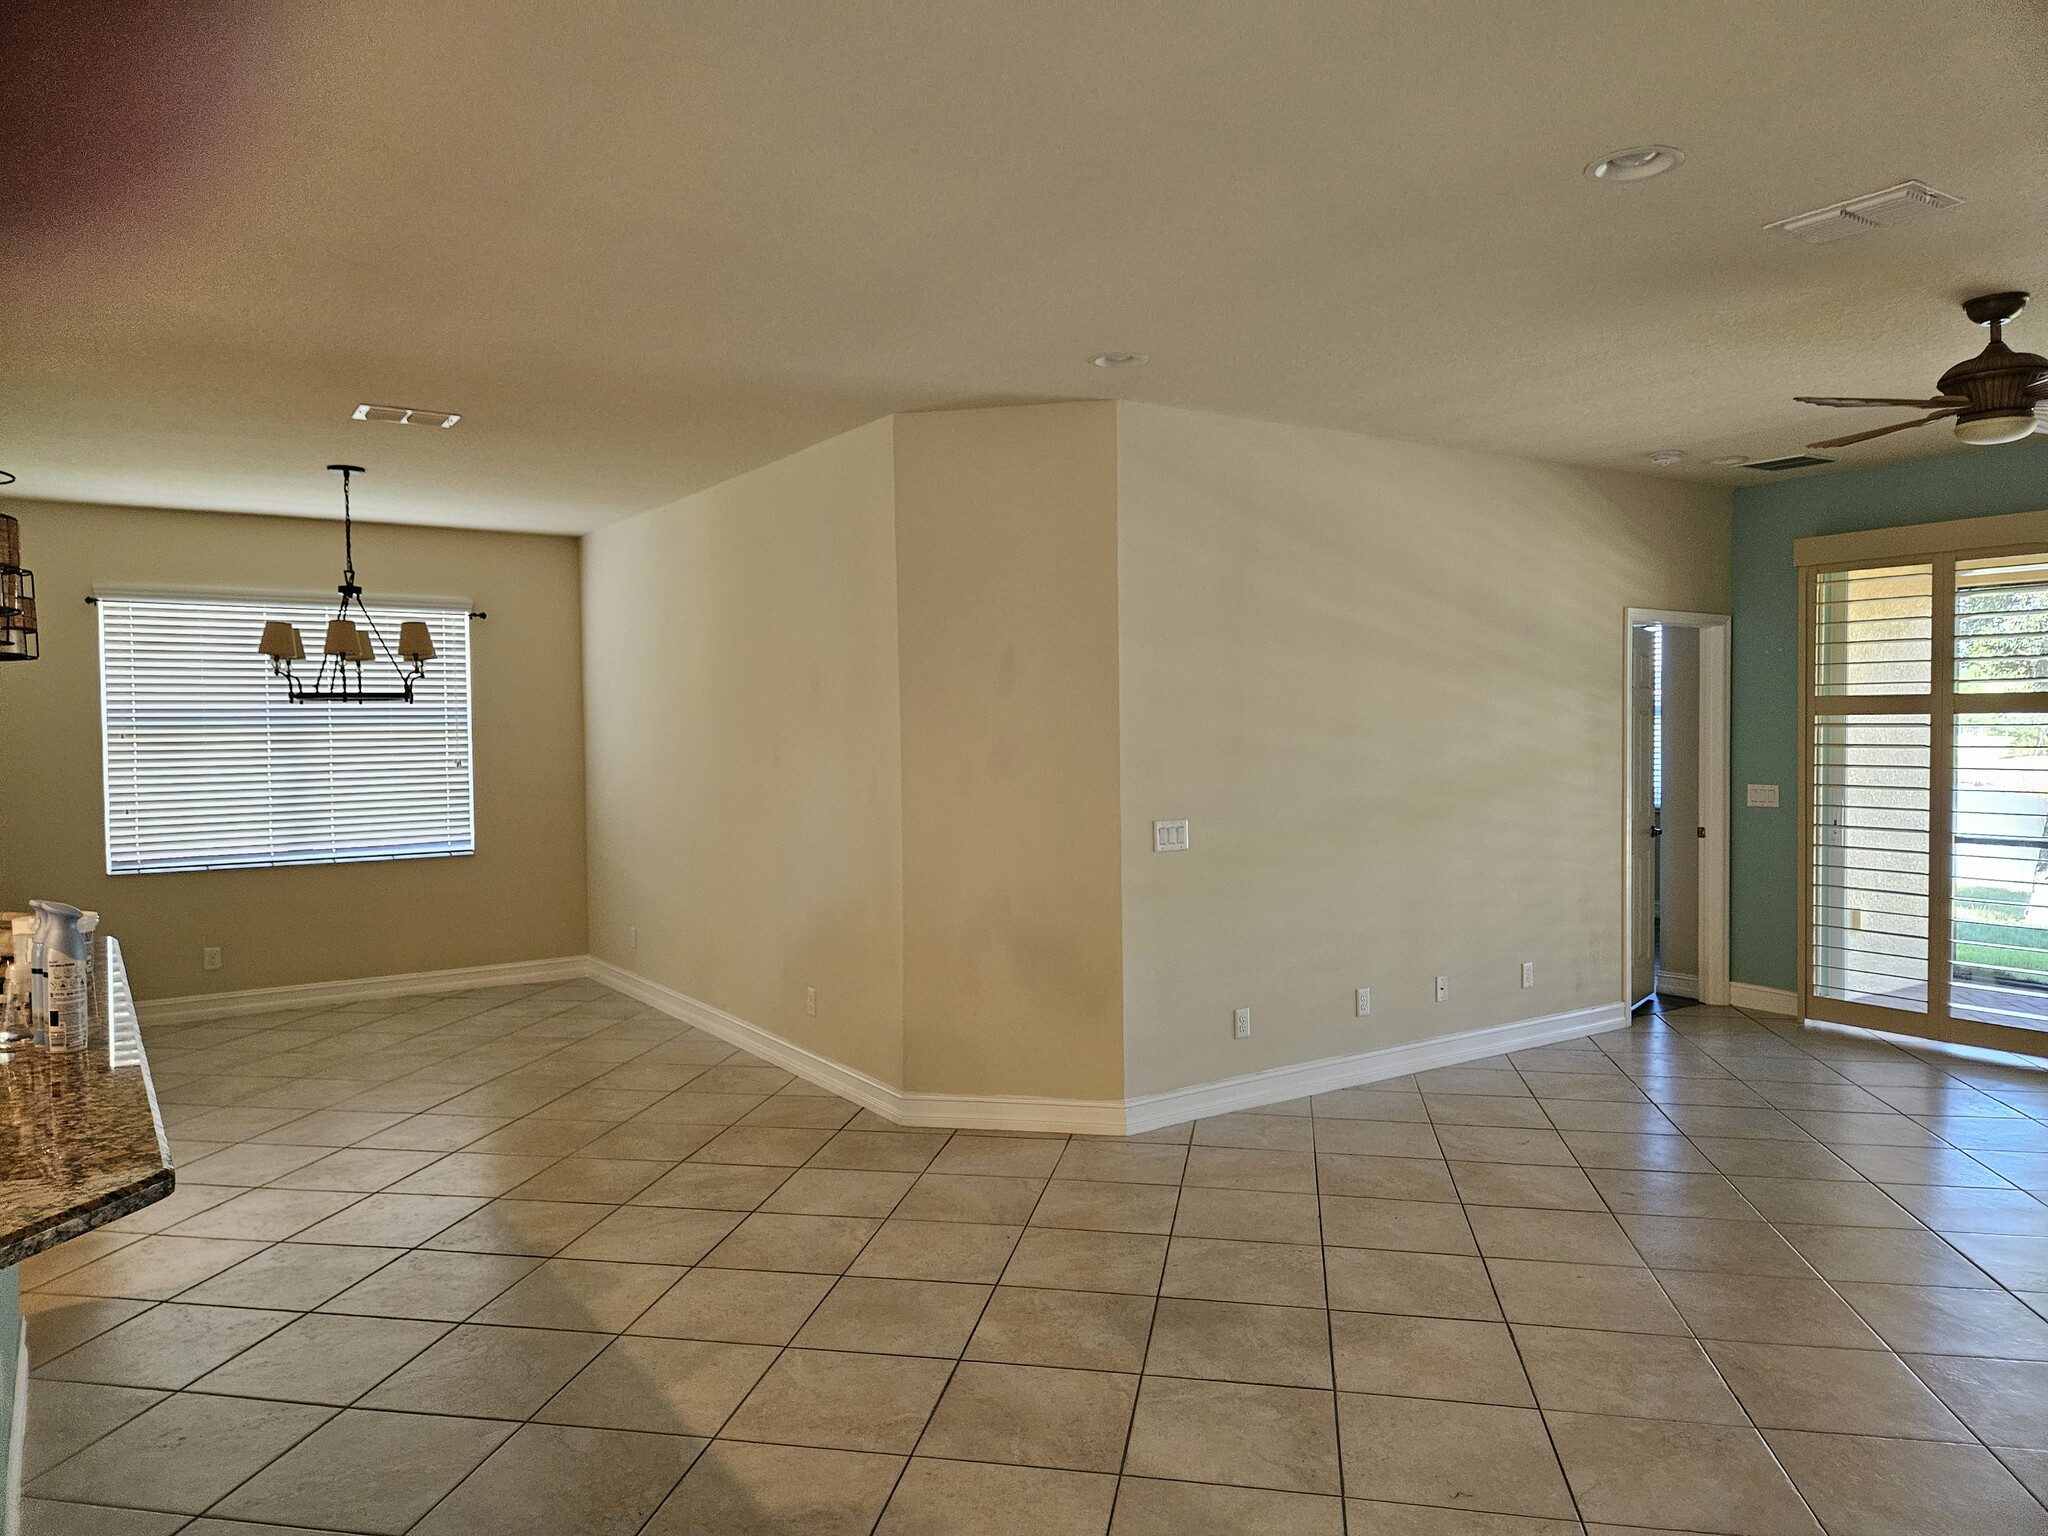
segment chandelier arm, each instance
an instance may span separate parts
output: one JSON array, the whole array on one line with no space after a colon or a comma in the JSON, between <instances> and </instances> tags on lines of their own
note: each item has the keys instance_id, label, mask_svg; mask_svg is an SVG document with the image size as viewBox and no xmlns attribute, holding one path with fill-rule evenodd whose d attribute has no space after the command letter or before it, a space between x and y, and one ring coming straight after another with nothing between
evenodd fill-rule
<instances>
[{"instance_id":1,"label":"chandelier arm","mask_svg":"<svg viewBox=\"0 0 2048 1536\"><path fill-rule=\"evenodd\" d=\"M370 630L379 644L384 646L387 663L392 666L395 675L406 688L408 700L410 695L409 684L404 670L399 666L396 649L385 642L383 637L367 607L358 595L356 604ZM358 668L358 678L360 684L360 667Z\"/></svg>"}]
</instances>

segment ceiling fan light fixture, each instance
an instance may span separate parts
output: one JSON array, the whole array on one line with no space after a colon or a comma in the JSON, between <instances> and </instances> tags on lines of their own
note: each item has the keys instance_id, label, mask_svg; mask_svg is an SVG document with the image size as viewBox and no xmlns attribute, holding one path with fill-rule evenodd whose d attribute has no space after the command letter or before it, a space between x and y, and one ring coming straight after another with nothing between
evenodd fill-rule
<instances>
[{"instance_id":1,"label":"ceiling fan light fixture","mask_svg":"<svg viewBox=\"0 0 2048 1536\"><path fill-rule=\"evenodd\" d=\"M1627 182L1644 180L1664 174L1678 167L1687 158L1682 150L1666 145L1645 145L1618 151L1593 162L1585 167L1584 174L1592 180L1607 182Z\"/></svg>"},{"instance_id":2,"label":"ceiling fan light fixture","mask_svg":"<svg viewBox=\"0 0 2048 1536\"><path fill-rule=\"evenodd\" d=\"M2039 421L2031 409L2025 411L1957 420L1953 426L1954 435L1964 443L1981 446L2000 445L2017 441L2033 433Z\"/></svg>"}]
</instances>

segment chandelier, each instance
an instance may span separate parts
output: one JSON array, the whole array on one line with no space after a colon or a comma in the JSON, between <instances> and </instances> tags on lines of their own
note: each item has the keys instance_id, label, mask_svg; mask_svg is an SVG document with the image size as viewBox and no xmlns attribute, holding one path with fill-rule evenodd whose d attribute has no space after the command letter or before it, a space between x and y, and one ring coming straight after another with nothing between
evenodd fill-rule
<instances>
[{"instance_id":1,"label":"chandelier","mask_svg":"<svg viewBox=\"0 0 2048 1536\"><path fill-rule=\"evenodd\" d=\"M18 521L12 515L0 514L0 661L35 660L39 654L39 638L33 573L22 565ZM13 484L16 476L0 470L0 485Z\"/></svg>"},{"instance_id":2,"label":"chandelier","mask_svg":"<svg viewBox=\"0 0 2048 1536\"><path fill-rule=\"evenodd\" d=\"M310 683L293 672L293 664L307 659L302 636L294 623L272 620L264 624L258 652L271 660L273 675L285 678L291 702L413 702L415 684L436 654L427 625L420 620L400 623L396 648L387 643L363 602L353 563L350 476L367 472L360 466L333 464L326 468L342 474L345 562L338 612L327 624L318 672ZM384 660L397 684L396 688L368 687L363 670L378 665L378 644L384 645Z\"/></svg>"}]
</instances>

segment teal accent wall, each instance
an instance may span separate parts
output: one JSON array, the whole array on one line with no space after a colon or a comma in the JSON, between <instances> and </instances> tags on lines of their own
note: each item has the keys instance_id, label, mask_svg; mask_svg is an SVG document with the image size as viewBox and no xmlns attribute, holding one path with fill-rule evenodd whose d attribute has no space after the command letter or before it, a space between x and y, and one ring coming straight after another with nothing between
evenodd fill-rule
<instances>
[{"instance_id":1,"label":"teal accent wall","mask_svg":"<svg viewBox=\"0 0 2048 1536\"><path fill-rule=\"evenodd\" d=\"M1792 543L1813 535L2048 509L2048 439L2038 435L2021 443L1739 489L1733 495L1731 582L1732 586L1730 976L1735 981L1791 990L1797 983L1797 585ZM1781 809L1747 809L1744 787L1751 782L1781 785Z\"/></svg>"}]
</instances>

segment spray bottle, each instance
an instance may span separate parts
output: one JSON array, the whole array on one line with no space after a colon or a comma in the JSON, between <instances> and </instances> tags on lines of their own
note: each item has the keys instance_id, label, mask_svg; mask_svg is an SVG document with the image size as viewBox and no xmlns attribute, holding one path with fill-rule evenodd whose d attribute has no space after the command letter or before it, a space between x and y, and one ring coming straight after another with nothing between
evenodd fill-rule
<instances>
[{"instance_id":1,"label":"spray bottle","mask_svg":"<svg viewBox=\"0 0 2048 1536\"><path fill-rule=\"evenodd\" d=\"M81 909L61 903L33 900L29 903L36 917L32 970L37 1043L59 1053L84 1049L87 1043L88 1007L87 989L89 941L80 927Z\"/></svg>"}]
</instances>

